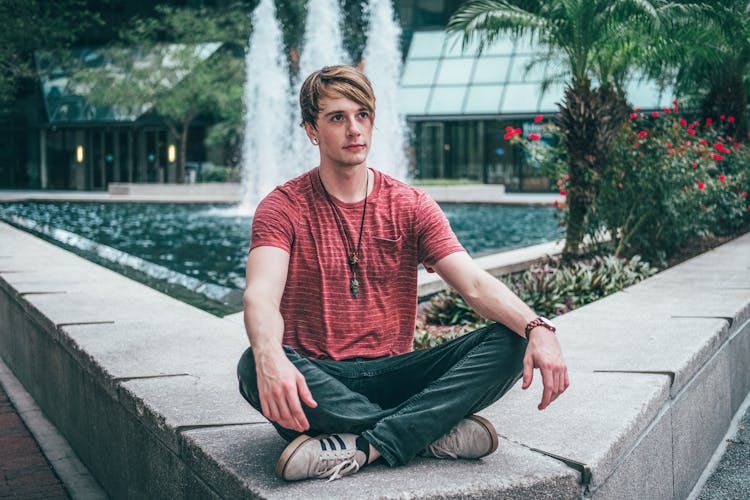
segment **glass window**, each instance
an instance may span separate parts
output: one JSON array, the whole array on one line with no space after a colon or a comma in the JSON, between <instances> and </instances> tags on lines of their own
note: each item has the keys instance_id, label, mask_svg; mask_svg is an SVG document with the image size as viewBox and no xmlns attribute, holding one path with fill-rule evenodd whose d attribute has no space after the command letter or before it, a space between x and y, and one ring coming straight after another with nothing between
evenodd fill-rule
<instances>
[{"instance_id":1,"label":"glass window","mask_svg":"<svg viewBox=\"0 0 750 500\"><path fill-rule=\"evenodd\" d=\"M515 43L510 37L506 37L501 35L491 44L485 47L485 49L483 52L484 55L512 55Z\"/></svg>"},{"instance_id":2,"label":"glass window","mask_svg":"<svg viewBox=\"0 0 750 500\"><path fill-rule=\"evenodd\" d=\"M478 59L475 70L473 79L473 83L497 83L495 84L505 83L510 65L510 57L484 56Z\"/></svg>"},{"instance_id":3,"label":"glass window","mask_svg":"<svg viewBox=\"0 0 750 500\"><path fill-rule=\"evenodd\" d=\"M474 85L469 88L466 104L464 110L465 113L489 114L494 114L498 111L500 99L502 95L503 85Z\"/></svg>"},{"instance_id":4,"label":"glass window","mask_svg":"<svg viewBox=\"0 0 750 500\"><path fill-rule=\"evenodd\" d=\"M415 32L409 49L408 58L438 57L441 53L445 35L443 31L432 31L428 32Z\"/></svg>"},{"instance_id":5,"label":"glass window","mask_svg":"<svg viewBox=\"0 0 750 500\"><path fill-rule=\"evenodd\" d=\"M436 87L433 92L429 107L428 112L432 114L457 114L461 113L465 91L465 87Z\"/></svg>"},{"instance_id":6,"label":"glass window","mask_svg":"<svg viewBox=\"0 0 750 500\"><path fill-rule=\"evenodd\" d=\"M474 63L474 58L464 58L460 59L443 59L436 80L436 84L440 85L461 84L465 85L469 83Z\"/></svg>"},{"instance_id":7,"label":"glass window","mask_svg":"<svg viewBox=\"0 0 750 500\"><path fill-rule=\"evenodd\" d=\"M443 54L444 57L473 57L477 55L479 44L475 36L464 48L463 41L463 35L448 35L446 38L445 46Z\"/></svg>"},{"instance_id":8,"label":"glass window","mask_svg":"<svg viewBox=\"0 0 750 500\"><path fill-rule=\"evenodd\" d=\"M406 62L402 76L401 85L405 86L416 85L430 85L433 83L434 77L438 64L438 59L433 59L429 60L411 60Z\"/></svg>"},{"instance_id":9,"label":"glass window","mask_svg":"<svg viewBox=\"0 0 750 500\"><path fill-rule=\"evenodd\" d=\"M547 89L541 96L538 109L537 111L545 113L556 113L558 110L557 104L562 102L564 95L564 85L560 83L555 83L550 85Z\"/></svg>"},{"instance_id":10,"label":"glass window","mask_svg":"<svg viewBox=\"0 0 750 500\"><path fill-rule=\"evenodd\" d=\"M529 55L537 54L545 50L535 41L532 42L531 38L527 36L517 39L515 47L515 54L518 55L524 54Z\"/></svg>"},{"instance_id":11,"label":"glass window","mask_svg":"<svg viewBox=\"0 0 750 500\"><path fill-rule=\"evenodd\" d=\"M419 88L401 88L399 92L398 101L398 111L403 114L413 114L420 115L426 113L426 105L431 91L431 87L423 87Z\"/></svg>"},{"instance_id":12,"label":"glass window","mask_svg":"<svg viewBox=\"0 0 750 500\"><path fill-rule=\"evenodd\" d=\"M660 109L672 105L671 100L663 99L659 87L655 82L641 81L631 81L626 86L626 94L632 101L634 106L649 109Z\"/></svg>"},{"instance_id":13,"label":"glass window","mask_svg":"<svg viewBox=\"0 0 750 500\"><path fill-rule=\"evenodd\" d=\"M544 79L545 63L539 61L538 55L516 55L513 59L511 72L508 78L508 82L516 82L520 83L527 82L540 82Z\"/></svg>"},{"instance_id":14,"label":"glass window","mask_svg":"<svg viewBox=\"0 0 750 500\"><path fill-rule=\"evenodd\" d=\"M516 113L533 111L537 109L541 84L507 84L505 94L500 112L505 113Z\"/></svg>"}]
</instances>

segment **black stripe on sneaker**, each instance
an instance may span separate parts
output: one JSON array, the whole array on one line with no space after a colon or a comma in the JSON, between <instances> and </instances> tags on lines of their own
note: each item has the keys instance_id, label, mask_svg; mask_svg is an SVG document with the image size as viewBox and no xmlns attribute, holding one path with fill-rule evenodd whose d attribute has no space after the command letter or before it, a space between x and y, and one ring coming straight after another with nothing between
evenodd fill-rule
<instances>
[{"instance_id":1,"label":"black stripe on sneaker","mask_svg":"<svg viewBox=\"0 0 750 500\"><path fill-rule=\"evenodd\" d=\"M334 443L329 437L325 438L330 447L331 450L334 451L336 450L335 444Z\"/></svg>"},{"instance_id":2,"label":"black stripe on sneaker","mask_svg":"<svg viewBox=\"0 0 750 500\"><path fill-rule=\"evenodd\" d=\"M327 450L326 445L323 439L319 439L319 442L321 446L323 452Z\"/></svg>"},{"instance_id":3,"label":"black stripe on sneaker","mask_svg":"<svg viewBox=\"0 0 750 500\"><path fill-rule=\"evenodd\" d=\"M340 437L340 436L335 434L331 436L336 439L339 444L341 450L345 450L346 448L346 446L344 442Z\"/></svg>"}]
</instances>

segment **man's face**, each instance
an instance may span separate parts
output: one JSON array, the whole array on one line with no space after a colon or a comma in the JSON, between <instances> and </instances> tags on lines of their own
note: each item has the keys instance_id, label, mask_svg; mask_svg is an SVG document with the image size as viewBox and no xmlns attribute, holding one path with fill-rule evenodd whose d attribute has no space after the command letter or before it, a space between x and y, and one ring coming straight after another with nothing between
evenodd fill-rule
<instances>
[{"instance_id":1,"label":"man's face","mask_svg":"<svg viewBox=\"0 0 750 500\"><path fill-rule=\"evenodd\" d=\"M338 94L320 99L320 112L317 119L317 130L308 124L304 125L309 138L318 138L321 158L321 166L326 165L337 167L352 167L364 164L370 148L374 118L368 110L357 103Z\"/></svg>"}]
</instances>

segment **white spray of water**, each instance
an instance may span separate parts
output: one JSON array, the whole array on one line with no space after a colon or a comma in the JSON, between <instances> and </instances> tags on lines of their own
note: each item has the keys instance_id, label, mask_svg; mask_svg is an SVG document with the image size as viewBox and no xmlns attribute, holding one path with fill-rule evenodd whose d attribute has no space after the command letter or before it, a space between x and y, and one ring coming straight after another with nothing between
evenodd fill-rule
<instances>
[{"instance_id":1,"label":"white spray of water","mask_svg":"<svg viewBox=\"0 0 750 500\"><path fill-rule=\"evenodd\" d=\"M297 82L295 98L296 110L294 115L296 119L295 126L302 122L297 99L304 79L313 72L325 66L344 64L349 64L349 59L343 47L343 39L340 25L341 15L338 0L310 0L308 4L303 41L299 65L299 77ZM305 133L296 127L292 134L294 143L292 161L298 165L300 173L306 171L319 163L319 150L311 144Z\"/></svg>"},{"instance_id":2,"label":"white spray of water","mask_svg":"<svg viewBox=\"0 0 750 500\"><path fill-rule=\"evenodd\" d=\"M240 214L251 214L261 199L279 184L279 179L290 179L294 173L284 152L289 150L289 137L293 113L289 107L290 86L287 59L284 53L282 34L277 18L273 0L262 0L252 15L253 31L249 41L249 47L246 57L246 80L244 88L245 126L243 149L242 183L243 201L238 210Z\"/></svg>"},{"instance_id":3,"label":"white spray of water","mask_svg":"<svg viewBox=\"0 0 750 500\"><path fill-rule=\"evenodd\" d=\"M401 29L394 16L391 0L369 0L367 7L369 23L367 34L367 43L363 55L365 71L373 86L376 97L376 117L372 148L368 157L368 164L400 180L406 180L408 173L406 152L407 142L405 117L398 112L398 87L402 68L400 43Z\"/></svg>"}]
</instances>

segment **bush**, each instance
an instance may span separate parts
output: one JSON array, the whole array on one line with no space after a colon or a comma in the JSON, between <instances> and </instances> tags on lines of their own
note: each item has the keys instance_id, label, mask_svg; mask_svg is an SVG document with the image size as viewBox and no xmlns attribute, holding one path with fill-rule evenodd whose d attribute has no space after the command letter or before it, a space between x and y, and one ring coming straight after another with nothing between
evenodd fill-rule
<instances>
[{"instance_id":1,"label":"bush","mask_svg":"<svg viewBox=\"0 0 750 500\"><path fill-rule=\"evenodd\" d=\"M550 318L565 313L630 286L654 274L657 270L638 257L628 260L609 255L565 265L557 258L535 266L522 273L502 277L503 282L536 312ZM478 316L455 291L446 291L438 294L432 298L418 321L414 343L414 349L433 347L451 339L486 325L489 321Z\"/></svg>"},{"instance_id":2,"label":"bush","mask_svg":"<svg viewBox=\"0 0 750 500\"><path fill-rule=\"evenodd\" d=\"M721 128L710 121L704 123L690 122L678 115L675 100L675 108L652 114L633 113L618 144L614 162L600 182L599 194L592 212L590 232L604 225L611 232L615 255L640 255L652 262L663 262L692 238L731 234L750 222L747 192L750 187L747 170L750 163L750 155L746 146L721 133Z\"/></svg>"}]
</instances>

